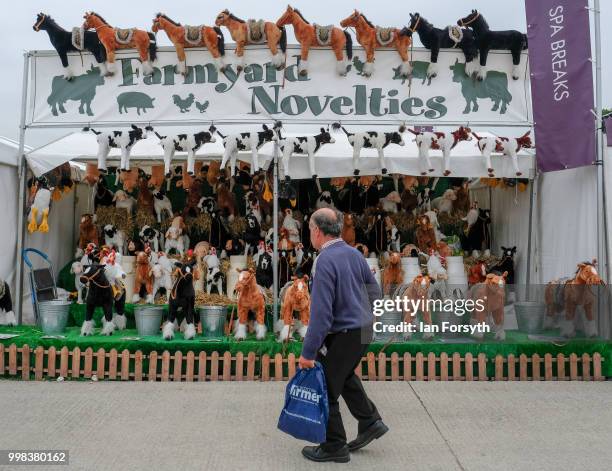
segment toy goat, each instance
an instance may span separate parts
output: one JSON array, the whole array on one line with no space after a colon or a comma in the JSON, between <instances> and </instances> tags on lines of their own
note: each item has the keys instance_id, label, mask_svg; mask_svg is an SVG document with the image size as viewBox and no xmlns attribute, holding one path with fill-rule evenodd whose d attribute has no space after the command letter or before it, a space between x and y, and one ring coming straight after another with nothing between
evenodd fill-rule
<instances>
[{"instance_id":1,"label":"toy goat","mask_svg":"<svg viewBox=\"0 0 612 471\"><path fill-rule=\"evenodd\" d=\"M236 269L240 273L235 288L237 293L238 315L238 322L235 334L235 339L240 340L246 339L247 329L247 320L249 311L253 311L256 316L256 323L255 328L256 334L256 338L260 340L265 338L267 330L265 323L265 298L261 288L256 283L255 271L253 269L245 270Z\"/></svg>"},{"instance_id":2,"label":"toy goat","mask_svg":"<svg viewBox=\"0 0 612 471\"><path fill-rule=\"evenodd\" d=\"M169 310L168 311L168 318L162 329L162 335L165 340L170 340L174 338L175 324L177 314L180 309L184 315L185 324L184 335L184 339L189 340L194 338L196 334L196 329L194 320L195 308L195 292L194 288L192 266L175 261L175 268L174 272L175 280L168 297Z\"/></svg>"},{"instance_id":3,"label":"toy goat","mask_svg":"<svg viewBox=\"0 0 612 471\"><path fill-rule=\"evenodd\" d=\"M388 171L383 150L389 145L394 144L401 146L405 145L402 136L406 129L402 124L396 132L386 132L370 131L353 133L349 133L343 126L341 127L347 136L349 143L353 149L353 167L354 175L359 175L360 171L358 164L362 148L377 149L382 175ZM335 122L334 127L340 126Z\"/></svg>"},{"instance_id":4,"label":"toy goat","mask_svg":"<svg viewBox=\"0 0 612 471\"><path fill-rule=\"evenodd\" d=\"M155 132L164 151L164 171L167 178L171 177L171 163L176 151L187 152L187 173L193 177L195 170L195 154L204 144L217 142L214 136L216 129L212 124L208 131L203 131L193 134L181 134L162 136L159 133Z\"/></svg>"},{"instance_id":5,"label":"toy goat","mask_svg":"<svg viewBox=\"0 0 612 471\"><path fill-rule=\"evenodd\" d=\"M130 154L135 144L139 141L147 137L147 131L153 131L152 126L146 126L144 129L132 124L130 131L115 131L105 132L97 131L89 127L82 128L84 132L91 131L96 135L98 146L98 152L97 156L98 164L98 170L104 174L107 172L107 158L110 152L111 148L119 148L121 153L120 171L130 171Z\"/></svg>"},{"instance_id":6,"label":"toy goat","mask_svg":"<svg viewBox=\"0 0 612 471\"><path fill-rule=\"evenodd\" d=\"M303 340L307 332L310 315L310 297L308 287L308 275L298 278L293 275L291 284L283 288L284 293L280 295L282 301L281 316L282 328L278 339L279 343L288 340L291 328L293 324L293 314L296 310L299 314L299 319L296 323L299 336Z\"/></svg>"},{"instance_id":7,"label":"toy goat","mask_svg":"<svg viewBox=\"0 0 612 471\"><path fill-rule=\"evenodd\" d=\"M114 248L121 254L125 253L126 240L126 236L124 231L118 229L115 225L108 224L104 226L103 230L105 242L105 245L110 248Z\"/></svg>"}]
</instances>

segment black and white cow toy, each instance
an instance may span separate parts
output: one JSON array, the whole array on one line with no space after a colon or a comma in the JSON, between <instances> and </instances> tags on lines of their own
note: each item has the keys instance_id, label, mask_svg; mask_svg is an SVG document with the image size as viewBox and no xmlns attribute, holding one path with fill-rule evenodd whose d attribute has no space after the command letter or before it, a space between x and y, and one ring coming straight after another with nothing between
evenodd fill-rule
<instances>
[{"instance_id":1,"label":"black and white cow toy","mask_svg":"<svg viewBox=\"0 0 612 471\"><path fill-rule=\"evenodd\" d=\"M9 286L7 282L1 279L0 280L0 325L16 326L17 322L13 311L13 307L11 295Z\"/></svg>"},{"instance_id":2,"label":"black and white cow toy","mask_svg":"<svg viewBox=\"0 0 612 471\"><path fill-rule=\"evenodd\" d=\"M189 175L194 175L195 169L195 154L204 144L217 142L214 136L216 128L211 125L208 131L203 131L193 134L181 134L162 136L155 131L156 136L160 139L160 144L164 151L164 171L167 179L171 176L171 172L170 168L172 160L176 151L187 152L187 171Z\"/></svg>"},{"instance_id":3,"label":"black and white cow toy","mask_svg":"<svg viewBox=\"0 0 612 471\"><path fill-rule=\"evenodd\" d=\"M282 138L278 144L282 153L282 164L285 178L288 182L291 178L289 166L290 157L294 154L308 155L309 168L312 178L318 183L317 174L315 166L315 155L323 145L335 143L335 140L327 130L322 127L318 135L292 137Z\"/></svg>"},{"instance_id":4,"label":"black and white cow toy","mask_svg":"<svg viewBox=\"0 0 612 471\"><path fill-rule=\"evenodd\" d=\"M201 213L207 214L211 214L216 211L217 207L216 198L212 197L202 197L199 202L198 205L198 209L199 207Z\"/></svg>"},{"instance_id":5,"label":"black and white cow toy","mask_svg":"<svg viewBox=\"0 0 612 471\"><path fill-rule=\"evenodd\" d=\"M107 158L112 148L118 148L121 152L121 161L119 170L124 171L130 171L130 165L129 161L131 152L135 144L139 141L146 138L148 131L153 131L153 127L149 126L142 128L132 124L130 131L115 131L105 132L97 131L89 127L82 128L84 132L91 131L96 135L98 146L98 152L97 156L98 162L98 170L102 173L107 173Z\"/></svg>"},{"instance_id":6,"label":"black and white cow toy","mask_svg":"<svg viewBox=\"0 0 612 471\"><path fill-rule=\"evenodd\" d=\"M234 134L224 135L217 130L217 134L223 138L224 152L220 168L223 170L229 161L231 168L231 176L235 175L236 162L239 151L251 151L252 155L252 161L250 169L251 175L260 170L258 155L258 151L266 142L278 141L279 132L282 126L278 120L271 129L265 123L262 127L264 131L254 132L246 132Z\"/></svg>"},{"instance_id":7,"label":"black and white cow toy","mask_svg":"<svg viewBox=\"0 0 612 471\"><path fill-rule=\"evenodd\" d=\"M149 244L152 248L155 253L159 252L162 248L162 234L156 229L148 225L144 225L141 229L139 233L139 237L143 245Z\"/></svg>"},{"instance_id":8,"label":"black and white cow toy","mask_svg":"<svg viewBox=\"0 0 612 471\"><path fill-rule=\"evenodd\" d=\"M350 133L342 125L341 127L347 136L349 143L353 148L353 171L354 175L359 175L360 171L359 166L359 160L362 148L376 149L379 159L382 174L386 174L388 170L385 159L384 150L388 145L393 144L401 146L405 145L402 135L406 129L403 125L399 127L398 131L390 132L366 131L364 132ZM339 126L339 123L334 126Z\"/></svg>"},{"instance_id":9,"label":"black and white cow toy","mask_svg":"<svg viewBox=\"0 0 612 471\"><path fill-rule=\"evenodd\" d=\"M115 225L109 224L104 226L103 230L105 242L105 245L110 248L114 248L118 253L123 254L125 253L126 243L127 239L124 231L118 229Z\"/></svg>"}]
</instances>

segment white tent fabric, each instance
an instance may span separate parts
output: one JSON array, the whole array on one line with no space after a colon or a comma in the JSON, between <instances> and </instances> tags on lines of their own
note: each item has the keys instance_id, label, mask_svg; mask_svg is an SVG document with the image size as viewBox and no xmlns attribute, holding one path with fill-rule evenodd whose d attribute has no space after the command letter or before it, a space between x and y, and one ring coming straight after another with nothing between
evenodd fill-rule
<instances>
[{"instance_id":1,"label":"white tent fabric","mask_svg":"<svg viewBox=\"0 0 612 471\"><path fill-rule=\"evenodd\" d=\"M95 135L90 132L76 132L68 135L54 142L28 153L27 158L31 169L38 176L69 160L78 161L96 160L98 146ZM315 156L315 167L319 177L339 177L353 174L352 156L353 152L346 135L342 131L331 133L336 143L323 145ZM476 145L476 140L460 142L453 151L451 159L452 177L487 177L486 164ZM390 145L385 150L388 172L412 175L420 174L417 147L411 134L404 133L405 146ZM138 142L134 147L131 154L131 161L136 165L143 162L148 163L161 160L164 154L158 138L151 132L148 137ZM363 149L359 163L362 175L377 175L381 173L377 152L372 149ZM290 175L296 179L311 178L306 155L294 155L290 160ZM224 151L222 140L217 135L216 142L203 145L196 155L202 159L220 159ZM491 157L496 177L515 177L510 160L498 154ZM533 178L534 156L533 150L522 150L519 154L519 166L524 178ZM289 127L281 133L285 137L317 134L317 128L307 126L303 128ZM443 165L441 151L432 149L431 156L435 170L429 176L443 176ZM199 128L155 128L162 135L196 132L209 127L203 126ZM260 166L265 160L269 162L274 154L274 143L266 143L259 151ZM257 127L249 127L225 126L221 131L224 135L247 131L258 131ZM240 152L239 160L251 162L251 152ZM117 160L120 154L118 149L111 149L109 160ZM175 160L180 161L186 159L186 153L176 151ZM351 127L351 132L359 131ZM483 136L489 135L483 132Z\"/></svg>"},{"instance_id":2,"label":"white tent fabric","mask_svg":"<svg viewBox=\"0 0 612 471\"><path fill-rule=\"evenodd\" d=\"M14 276L17 217L17 213L16 198L8 196L17 194L19 185L17 174L18 150L18 144L14 141L4 137L0 137L0 186L5 196L0 198L0 215L2 213L5 230L0 231L0 279L9 280L12 282Z\"/></svg>"}]
</instances>

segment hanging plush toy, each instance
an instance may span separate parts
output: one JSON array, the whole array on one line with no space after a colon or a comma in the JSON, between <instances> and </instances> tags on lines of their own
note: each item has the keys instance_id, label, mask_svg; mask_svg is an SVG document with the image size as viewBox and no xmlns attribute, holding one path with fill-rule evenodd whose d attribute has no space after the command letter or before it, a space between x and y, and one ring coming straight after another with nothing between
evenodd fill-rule
<instances>
[{"instance_id":1,"label":"hanging plush toy","mask_svg":"<svg viewBox=\"0 0 612 471\"><path fill-rule=\"evenodd\" d=\"M234 289L237 293L238 324L236 328L235 337L236 340L242 340L246 339L247 331L247 320L249 311L253 311L256 316L255 330L257 339L261 340L265 338L267 330L265 323L265 298L261 287L257 285L254 269L244 270L236 269L240 274Z\"/></svg>"},{"instance_id":2,"label":"hanging plush toy","mask_svg":"<svg viewBox=\"0 0 612 471\"><path fill-rule=\"evenodd\" d=\"M236 43L236 55L239 61L237 68L238 73L244 69L245 64L244 59L244 49L245 45L258 44L266 43L272 55L272 64L277 70L281 70L284 65L283 56L286 52L287 40L285 27L278 27L274 22L250 19L246 21L236 17L226 9L219 13L215 21L216 27L225 26L229 30L232 38Z\"/></svg>"},{"instance_id":3,"label":"hanging plush toy","mask_svg":"<svg viewBox=\"0 0 612 471\"><path fill-rule=\"evenodd\" d=\"M408 131L416 136L414 140L417 145L419 157L419 163L420 175L424 176L434 171L434 169L430 157L429 152L436 144L438 137L442 137L444 133L437 133L426 131L419 131L408 128Z\"/></svg>"},{"instance_id":4,"label":"hanging plush toy","mask_svg":"<svg viewBox=\"0 0 612 471\"><path fill-rule=\"evenodd\" d=\"M433 143L431 148L441 150L443 155L444 169L444 176L447 176L451 174L451 152L459 142L472 140L470 133L471 133L471 129L468 127L460 126L457 130L447 134L439 132L435 133L435 143Z\"/></svg>"},{"instance_id":5,"label":"hanging plush toy","mask_svg":"<svg viewBox=\"0 0 612 471\"><path fill-rule=\"evenodd\" d=\"M14 314L12 300L9 286L7 282L1 279L0 280L0 315L3 317L0 317L0 325L17 326L17 321Z\"/></svg>"},{"instance_id":6,"label":"hanging plush toy","mask_svg":"<svg viewBox=\"0 0 612 471\"><path fill-rule=\"evenodd\" d=\"M469 77L475 72L475 66L474 59L478 56L478 51L472 30L452 25L447 26L444 29L436 28L418 13L412 14L411 12L410 16L411 20L409 26L402 28L401 35L411 37L416 31L423 46L431 51L430 58L430 63L427 70L427 77L430 78L437 76L438 70L437 63L439 52L441 48L461 48L465 57L465 72Z\"/></svg>"},{"instance_id":7,"label":"hanging plush toy","mask_svg":"<svg viewBox=\"0 0 612 471\"><path fill-rule=\"evenodd\" d=\"M206 47L212 55L216 67L222 72L226 69L223 60L225 53L224 37L221 29L217 26L213 27L204 25L194 26L182 25L174 21L164 14L158 13L153 20L152 32L156 33L160 30L164 30L175 48L178 59L178 63L177 72L183 75L187 74L185 48Z\"/></svg>"},{"instance_id":8,"label":"hanging plush toy","mask_svg":"<svg viewBox=\"0 0 612 471\"><path fill-rule=\"evenodd\" d=\"M294 324L294 312L298 312L299 318L295 323L295 327L302 341L307 333L310 315L310 297L308 287L308 275L298 278L293 275L291 283L283 287L279 296L282 300L281 315L280 324L282 324L278 341L281 342L288 340L291 328Z\"/></svg>"},{"instance_id":9,"label":"hanging plush toy","mask_svg":"<svg viewBox=\"0 0 612 471\"><path fill-rule=\"evenodd\" d=\"M333 128L338 129L340 126L348 138L349 143L353 149L353 171L354 175L360 175L359 162L360 154L362 148L369 148L377 150L382 174L386 174L388 170L385 159L384 150L388 145L393 144L404 146L404 142L402 136L406 129L402 124L396 132L388 132L368 131L364 132L350 133L342 126L338 123L334 123Z\"/></svg>"},{"instance_id":10,"label":"hanging plush toy","mask_svg":"<svg viewBox=\"0 0 612 471\"><path fill-rule=\"evenodd\" d=\"M480 68L477 75L478 79L482 81L486 76L487 57L490 49L499 50L508 50L511 52L513 65L512 72L512 76L515 81L519 78L519 68L521 57L521 51L528 49L527 35L515 30L497 31L491 31L488 24L483 16L476 10L472 10L472 12L467 16L458 20L457 24L462 27L469 27L473 32L476 44L479 51L480 61Z\"/></svg>"},{"instance_id":11,"label":"hanging plush toy","mask_svg":"<svg viewBox=\"0 0 612 471\"><path fill-rule=\"evenodd\" d=\"M187 168L187 173L192 176L195 174L195 154L204 144L217 142L213 135L216 129L212 124L207 131L203 131L193 134L181 134L165 136L161 136L159 133L155 132L156 136L160 139L160 144L164 151L164 171L167 178L171 175L171 166L172 160L176 151L180 151L187 152L188 159Z\"/></svg>"},{"instance_id":12,"label":"hanging plush toy","mask_svg":"<svg viewBox=\"0 0 612 471\"><path fill-rule=\"evenodd\" d=\"M106 52L96 33L92 31L87 31L83 28L75 27L70 32L61 27L48 15L41 12L37 16L33 29L37 32L42 30L47 32L51 41L59 56L64 70L64 78L70 81L73 77L73 73L69 66L67 53L75 51L81 52L88 51L92 53L99 67L99 72L106 76L107 72L105 63L106 59Z\"/></svg>"},{"instance_id":13,"label":"hanging plush toy","mask_svg":"<svg viewBox=\"0 0 612 471\"><path fill-rule=\"evenodd\" d=\"M323 145L335 143L335 140L326 129L322 127L319 134L310 136L288 137L280 140L279 145L282 155L282 163L285 180L289 181L291 177L289 166L290 157L294 154L306 154L308 157L309 167L312 178L317 184L319 191L321 191L315 167L315 153L318 152Z\"/></svg>"},{"instance_id":14,"label":"hanging plush toy","mask_svg":"<svg viewBox=\"0 0 612 471\"><path fill-rule=\"evenodd\" d=\"M121 29L110 26L101 16L94 12L86 12L84 16L85 21L82 27L86 30L95 29L99 39L105 48L108 65L107 64L108 71L111 75L115 73L116 69L115 62L115 51L118 49L137 49L142 63L142 71L144 76L152 75L154 71L152 63L156 58L157 48L155 34L135 28L125 29Z\"/></svg>"},{"instance_id":15,"label":"hanging plush toy","mask_svg":"<svg viewBox=\"0 0 612 471\"><path fill-rule=\"evenodd\" d=\"M401 58L402 62L399 69L399 75L406 78L411 72L410 60L408 50L411 44L411 37L407 35L401 35L398 28L389 27L385 28L373 25L364 15L355 9L352 15L339 22L343 28L354 27L356 32L356 38L360 45L364 47L366 54L366 63L363 69L363 76L370 77L374 69L374 57L376 49L391 47L396 49Z\"/></svg>"},{"instance_id":16,"label":"hanging plush toy","mask_svg":"<svg viewBox=\"0 0 612 471\"><path fill-rule=\"evenodd\" d=\"M48 186L47 182L45 178L41 178L33 180L30 190L34 195L28 217L29 222L28 227L28 233L38 232L46 233L49 231L48 218L51 201L51 190Z\"/></svg>"},{"instance_id":17,"label":"hanging plush toy","mask_svg":"<svg viewBox=\"0 0 612 471\"><path fill-rule=\"evenodd\" d=\"M258 151L265 143L278 140L278 136L282 125L278 120L271 129L265 123L262 127L264 131L254 132L248 132L224 135L217 130L217 134L223 138L224 152L220 167L224 170L227 163L230 162L230 172L231 176L235 175L236 164L237 156L239 151L251 151L252 155L251 170L251 175L259 171Z\"/></svg>"},{"instance_id":18,"label":"hanging plush toy","mask_svg":"<svg viewBox=\"0 0 612 471\"><path fill-rule=\"evenodd\" d=\"M90 131L95 134L98 144L98 152L97 156L98 164L98 168L100 172L105 174L107 171L107 158L110 152L111 148L117 148L121 150L121 157L120 170L130 171L129 161L132 148L138 141L147 137L147 131L153 131L152 126L146 126L144 129L132 124L130 131L117 131L103 132L97 131L89 127L82 128L85 132Z\"/></svg>"},{"instance_id":19,"label":"hanging plush toy","mask_svg":"<svg viewBox=\"0 0 612 471\"><path fill-rule=\"evenodd\" d=\"M168 314L168 319L163 327L162 334L164 339L169 340L173 339L174 335L176 316L179 309L183 312L185 320L184 339L189 340L194 338L196 334L196 330L194 321L195 305L195 293L193 281L193 265L175 262L175 269L174 274L175 280L169 295L168 300L169 307Z\"/></svg>"},{"instance_id":20,"label":"hanging plush toy","mask_svg":"<svg viewBox=\"0 0 612 471\"><path fill-rule=\"evenodd\" d=\"M352 39L348 32L332 25L324 26L309 23L298 10L288 6L285 12L276 23L277 27L281 27L289 24L293 25L295 37L301 46L301 55L298 64L298 70L300 75L305 76L308 72L308 54L311 47L331 47L336 58L336 69L338 74L342 76L346 75L349 69L349 62L352 58ZM346 59L343 52L346 48Z\"/></svg>"},{"instance_id":21,"label":"hanging plush toy","mask_svg":"<svg viewBox=\"0 0 612 471\"><path fill-rule=\"evenodd\" d=\"M496 137L492 136L480 137L475 132L471 133L478 139L478 147L484 157L489 177L494 177L494 169L491 162L491 156L492 152L497 152L502 154L511 158L512 165L517 177L522 175L518 165L518 153L521 148L533 148L530 136L529 138L530 130L527 133L517 138Z\"/></svg>"}]
</instances>

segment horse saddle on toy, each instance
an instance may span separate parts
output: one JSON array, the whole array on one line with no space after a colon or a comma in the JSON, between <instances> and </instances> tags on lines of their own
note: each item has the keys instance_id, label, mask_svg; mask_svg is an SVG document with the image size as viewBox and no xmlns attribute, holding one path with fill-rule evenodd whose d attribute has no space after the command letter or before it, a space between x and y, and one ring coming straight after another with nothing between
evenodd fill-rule
<instances>
[{"instance_id":1,"label":"horse saddle on toy","mask_svg":"<svg viewBox=\"0 0 612 471\"><path fill-rule=\"evenodd\" d=\"M115 28L115 39L118 43L123 45L127 45L131 43L134 31L134 28L123 29L121 28Z\"/></svg>"},{"instance_id":2,"label":"horse saddle on toy","mask_svg":"<svg viewBox=\"0 0 612 471\"><path fill-rule=\"evenodd\" d=\"M322 26L323 25L314 24L315 32L316 39L320 47L321 46L328 46L331 42L332 31L334 26L330 25Z\"/></svg>"},{"instance_id":3,"label":"horse saddle on toy","mask_svg":"<svg viewBox=\"0 0 612 471\"><path fill-rule=\"evenodd\" d=\"M450 38L453 42L455 47L462 41L463 37L463 32L462 28L456 25L449 25L448 28L448 34Z\"/></svg>"},{"instance_id":4,"label":"horse saddle on toy","mask_svg":"<svg viewBox=\"0 0 612 471\"><path fill-rule=\"evenodd\" d=\"M387 46L393 41L395 28L391 27L384 27L376 26L376 38L378 42L381 46Z\"/></svg>"},{"instance_id":5,"label":"horse saddle on toy","mask_svg":"<svg viewBox=\"0 0 612 471\"><path fill-rule=\"evenodd\" d=\"M81 52L84 48L84 35L85 31L84 28L80 27L74 27L72 30L71 40L73 47Z\"/></svg>"},{"instance_id":6,"label":"horse saddle on toy","mask_svg":"<svg viewBox=\"0 0 612 471\"><path fill-rule=\"evenodd\" d=\"M187 43L195 46L199 45L202 41L202 31L203 25L197 26L193 26L185 25L184 29L185 31L184 36Z\"/></svg>"},{"instance_id":7,"label":"horse saddle on toy","mask_svg":"<svg viewBox=\"0 0 612 471\"><path fill-rule=\"evenodd\" d=\"M249 19L246 24L247 30L247 39L249 43L257 44L262 43L266 41L265 25L265 21L260 19L260 20Z\"/></svg>"}]
</instances>

